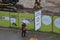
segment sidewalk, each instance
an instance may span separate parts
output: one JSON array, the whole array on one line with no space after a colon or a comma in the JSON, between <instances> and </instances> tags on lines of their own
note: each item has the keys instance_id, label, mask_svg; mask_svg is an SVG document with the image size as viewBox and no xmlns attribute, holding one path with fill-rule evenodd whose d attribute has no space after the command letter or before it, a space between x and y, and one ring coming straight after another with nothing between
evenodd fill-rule
<instances>
[{"instance_id":1,"label":"sidewalk","mask_svg":"<svg viewBox=\"0 0 60 40\"><path fill-rule=\"evenodd\" d=\"M21 35L21 30L11 29L4 29L6 28L2 29L0 27L0 40L28 40L32 37L38 38L38 40L60 40L60 35L49 33L38 32L34 32L28 31L27 30L26 37L22 38Z\"/></svg>"},{"instance_id":2,"label":"sidewalk","mask_svg":"<svg viewBox=\"0 0 60 40\"><path fill-rule=\"evenodd\" d=\"M26 40L28 40L32 37L38 38L38 40L60 40L60 35L56 35L56 34L49 33L37 32L29 32L28 30L27 35L27 37L23 38L23 40L26 38Z\"/></svg>"}]
</instances>

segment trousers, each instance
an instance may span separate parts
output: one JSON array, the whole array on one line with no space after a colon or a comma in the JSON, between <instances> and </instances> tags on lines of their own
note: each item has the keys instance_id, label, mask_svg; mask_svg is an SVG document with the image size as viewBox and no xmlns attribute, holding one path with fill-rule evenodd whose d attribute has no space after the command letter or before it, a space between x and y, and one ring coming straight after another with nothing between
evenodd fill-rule
<instances>
[{"instance_id":1,"label":"trousers","mask_svg":"<svg viewBox=\"0 0 60 40\"><path fill-rule=\"evenodd\" d=\"M25 37L26 35L26 31L22 31L22 37Z\"/></svg>"}]
</instances>

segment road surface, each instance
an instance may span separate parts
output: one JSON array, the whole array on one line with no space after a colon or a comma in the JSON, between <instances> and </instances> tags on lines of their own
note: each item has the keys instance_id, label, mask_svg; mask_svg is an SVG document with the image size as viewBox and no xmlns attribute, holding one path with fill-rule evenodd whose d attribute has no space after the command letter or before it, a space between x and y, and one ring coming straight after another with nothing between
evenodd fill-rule
<instances>
[{"instance_id":1,"label":"road surface","mask_svg":"<svg viewBox=\"0 0 60 40\"><path fill-rule=\"evenodd\" d=\"M13 30L9 29L1 29L0 27L0 40L28 40L32 37L35 37L39 39L37 40L60 40L60 35L49 33L38 32L34 32L28 31L27 30L26 37L22 38L21 35L21 30L11 29Z\"/></svg>"}]
</instances>

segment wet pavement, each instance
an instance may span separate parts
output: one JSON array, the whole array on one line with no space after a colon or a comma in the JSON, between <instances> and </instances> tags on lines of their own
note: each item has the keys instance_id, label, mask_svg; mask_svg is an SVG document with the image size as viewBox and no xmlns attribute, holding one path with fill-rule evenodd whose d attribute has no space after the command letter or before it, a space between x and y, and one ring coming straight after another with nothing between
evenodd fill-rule
<instances>
[{"instance_id":1,"label":"wet pavement","mask_svg":"<svg viewBox=\"0 0 60 40\"><path fill-rule=\"evenodd\" d=\"M30 40L31 37L37 38L39 40L60 40L60 35L55 34L51 33L38 32L34 32L28 31L26 33L26 37L23 37L22 39L21 34L21 30L11 29L4 29L6 28L2 29L0 27L0 40Z\"/></svg>"},{"instance_id":2,"label":"wet pavement","mask_svg":"<svg viewBox=\"0 0 60 40\"><path fill-rule=\"evenodd\" d=\"M60 35L49 33L37 32L27 32L27 35L26 40L28 40L32 37L37 38L39 40L60 40ZM24 39L23 38L23 40L24 40Z\"/></svg>"}]
</instances>

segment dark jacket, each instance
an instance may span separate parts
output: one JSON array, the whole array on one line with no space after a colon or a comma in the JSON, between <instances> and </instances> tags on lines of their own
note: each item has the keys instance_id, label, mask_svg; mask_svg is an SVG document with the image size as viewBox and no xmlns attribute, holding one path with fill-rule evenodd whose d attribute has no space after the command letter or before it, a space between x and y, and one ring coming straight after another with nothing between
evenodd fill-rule
<instances>
[{"instance_id":1,"label":"dark jacket","mask_svg":"<svg viewBox=\"0 0 60 40\"><path fill-rule=\"evenodd\" d=\"M22 25L22 31L26 31L26 24L24 22Z\"/></svg>"}]
</instances>

